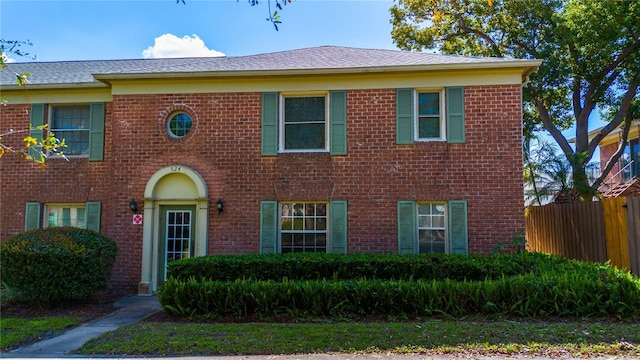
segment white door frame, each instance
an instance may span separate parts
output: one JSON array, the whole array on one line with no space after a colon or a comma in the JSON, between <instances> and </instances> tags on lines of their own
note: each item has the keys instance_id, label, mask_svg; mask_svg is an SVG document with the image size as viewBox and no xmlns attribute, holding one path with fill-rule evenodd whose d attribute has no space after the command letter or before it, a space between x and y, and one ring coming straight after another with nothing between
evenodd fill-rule
<instances>
[{"instance_id":1,"label":"white door frame","mask_svg":"<svg viewBox=\"0 0 640 360\"><path fill-rule=\"evenodd\" d=\"M159 248L158 243L160 220L160 205L196 205L196 220L194 238L194 256L206 256L207 252L209 200L207 186L200 174L190 167L182 165L171 165L161 169L151 176L147 183L144 194L144 211L142 257L141 280L138 287L138 295L151 295L157 290L158 278L162 274L158 274Z\"/></svg>"}]
</instances>

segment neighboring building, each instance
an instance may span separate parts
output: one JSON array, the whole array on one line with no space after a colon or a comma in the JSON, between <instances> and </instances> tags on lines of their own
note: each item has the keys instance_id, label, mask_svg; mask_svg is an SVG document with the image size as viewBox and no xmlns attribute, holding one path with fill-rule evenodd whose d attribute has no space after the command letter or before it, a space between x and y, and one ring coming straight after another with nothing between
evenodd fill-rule
<instances>
[{"instance_id":1,"label":"neighboring building","mask_svg":"<svg viewBox=\"0 0 640 360\"><path fill-rule=\"evenodd\" d=\"M640 145L639 141L640 133L640 121L637 120L632 123L622 155L610 172L600 188L601 193L606 197L633 196L631 195L640 196ZM618 149L622 139L622 129L617 128L605 137L599 142L600 156L600 165L603 169ZM603 128L599 128L589 133L589 139L593 138Z\"/></svg>"},{"instance_id":2,"label":"neighboring building","mask_svg":"<svg viewBox=\"0 0 640 360\"><path fill-rule=\"evenodd\" d=\"M120 249L111 280L114 287L147 295L163 282L167 260L211 254L278 253L305 251L347 253L487 253L515 233L524 232L522 148L522 86L541 61L467 57L329 46L241 57L90 61L9 64L2 76L2 94L9 104L0 108L0 132L44 123L67 142L67 159L48 159L46 172L14 156L1 158L0 239L36 227L68 225L94 229L116 240ZM15 73L30 72L29 84L22 88L15 86ZM135 224L129 204L135 200L138 214L143 216L143 225ZM17 146L23 136L3 137Z\"/></svg>"}]
</instances>

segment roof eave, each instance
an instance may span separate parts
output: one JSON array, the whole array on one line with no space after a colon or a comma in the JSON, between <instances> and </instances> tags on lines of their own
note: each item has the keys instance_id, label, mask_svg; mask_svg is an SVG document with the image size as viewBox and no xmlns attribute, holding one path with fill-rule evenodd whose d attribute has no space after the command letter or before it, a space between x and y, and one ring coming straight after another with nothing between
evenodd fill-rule
<instances>
[{"instance_id":1,"label":"roof eave","mask_svg":"<svg viewBox=\"0 0 640 360\"><path fill-rule=\"evenodd\" d=\"M94 78L101 81L133 79L162 79L171 78L224 77L247 77L270 76L315 75L349 74L366 73L412 72L425 71L480 70L521 69L524 78L536 70L541 64L542 60L527 60L523 61L493 62L454 64L417 65L397 66L389 66L334 68L323 68L271 70L239 70L217 71L191 72L158 72L136 73L97 73L93 74Z\"/></svg>"},{"instance_id":2,"label":"roof eave","mask_svg":"<svg viewBox=\"0 0 640 360\"><path fill-rule=\"evenodd\" d=\"M63 83L34 84L28 83L24 85L0 85L0 89L3 91L32 90L63 89L67 88L71 89L75 89L82 88L86 89L95 88L107 88L110 86L106 83L101 81L94 81L92 82L85 82Z\"/></svg>"}]
</instances>

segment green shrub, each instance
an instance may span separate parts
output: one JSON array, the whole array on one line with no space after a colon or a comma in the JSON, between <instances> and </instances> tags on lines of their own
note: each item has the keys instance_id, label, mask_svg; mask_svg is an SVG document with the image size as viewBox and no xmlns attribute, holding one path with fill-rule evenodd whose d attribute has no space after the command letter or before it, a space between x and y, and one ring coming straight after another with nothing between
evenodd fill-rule
<instances>
[{"instance_id":1,"label":"green shrub","mask_svg":"<svg viewBox=\"0 0 640 360\"><path fill-rule=\"evenodd\" d=\"M167 279L159 294L159 299L165 311L175 315L216 317L229 316L253 316L270 317L282 315L290 316L337 317L351 316L360 317L399 315L414 316L444 315L457 317L475 315L494 315L534 317L546 316L579 317L610 316L624 318L638 317L640 313L640 287L638 280L610 269L598 272L595 277L590 273L566 273L550 272L540 275L526 274L485 281L425 280L354 280L316 280L294 281L250 280L218 281L189 279L185 280Z\"/></svg>"},{"instance_id":2,"label":"green shrub","mask_svg":"<svg viewBox=\"0 0 640 360\"><path fill-rule=\"evenodd\" d=\"M0 244L0 267L2 274L2 279L11 289L19 292L21 299L42 305L54 305L67 300L86 300L97 291L106 288L117 252L116 241L93 231L69 227L59 227L28 231L3 240Z\"/></svg>"},{"instance_id":3,"label":"green shrub","mask_svg":"<svg viewBox=\"0 0 640 360\"><path fill-rule=\"evenodd\" d=\"M237 279L274 280L288 279L292 280L341 279L433 279L480 280L487 278L497 278L529 272L545 266L540 264L548 262L548 255L527 253L511 255L504 254L490 255L472 255L468 256L445 254L400 255L396 254L345 254L305 253L283 254L218 255L205 257L197 257L171 262L168 266L168 277L185 280L194 277L198 279L229 281Z\"/></svg>"},{"instance_id":4,"label":"green shrub","mask_svg":"<svg viewBox=\"0 0 640 360\"><path fill-rule=\"evenodd\" d=\"M640 281L631 275L606 264L590 263L537 253L519 253L512 255L505 254L464 256L450 255L305 254L269 255L227 255L178 261L170 264L170 277L159 292L159 300L168 313L185 316L279 316L354 316L358 317L398 315L417 316L443 315L460 316L493 314L532 317L551 316L574 317L607 316L626 318L640 316Z\"/></svg>"}]
</instances>

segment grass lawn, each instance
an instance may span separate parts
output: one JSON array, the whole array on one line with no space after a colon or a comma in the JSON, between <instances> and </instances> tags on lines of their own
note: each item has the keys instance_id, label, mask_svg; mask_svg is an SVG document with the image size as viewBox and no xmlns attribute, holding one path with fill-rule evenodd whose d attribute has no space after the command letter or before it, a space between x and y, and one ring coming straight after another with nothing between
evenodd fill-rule
<instances>
[{"instance_id":1,"label":"grass lawn","mask_svg":"<svg viewBox=\"0 0 640 360\"><path fill-rule=\"evenodd\" d=\"M75 317L54 317L52 318L24 319L22 318L0 318L0 348L3 352L16 347L21 344L33 342L37 341L42 338L56 333L68 328L78 325L83 319Z\"/></svg>"},{"instance_id":2,"label":"grass lawn","mask_svg":"<svg viewBox=\"0 0 640 360\"><path fill-rule=\"evenodd\" d=\"M118 329L89 342L78 351L82 354L119 355L230 355L324 353L330 352L347 353L373 353L384 352L438 354L444 353L505 355L510 354L549 355L617 355L640 356L640 324L624 322L566 321L551 322L543 321L477 320L452 320L446 319L415 322L347 322L273 323L140 323Z\"/></svg>"}]
</instances>

